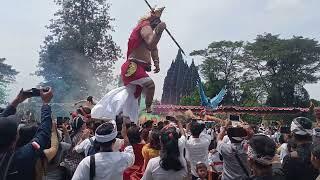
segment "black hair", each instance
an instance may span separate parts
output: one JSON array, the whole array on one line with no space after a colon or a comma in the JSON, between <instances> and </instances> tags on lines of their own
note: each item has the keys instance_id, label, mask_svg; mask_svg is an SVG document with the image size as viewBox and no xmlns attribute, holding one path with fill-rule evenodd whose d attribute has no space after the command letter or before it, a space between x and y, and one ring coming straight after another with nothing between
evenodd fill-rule
<instances>
[{"instance_id":1,"label":"black hair","mask_svg":"<svg viewBox=\"0 0 320 180\"><path fill-rule=\"evenodd\" d=\"M4 118L0 118L0 152L7 151L8 148L15 142L17 134L17 127L18 127L17 123L10 119Z\"/></svg>"},{"instance_id":2,"label":"black hair","mask_svg":"<svg viewBox=\"0 0 320 180\"><path fill-rule=\"evenodd\" d=\"M75 134L76 133L81 129L81 128L84 123L83 119L81 119L83 118L78 116L74 118L72 122L72 128Z\"/></svg>"},{"instance_id":3,"label":"black hair","mask_svg":"<svg viewBox=\"0 0 320 180\"><path fill-rule=\"evenodd\" d=\"M98 127L103 123L101 122L94 122L92 127L92 131L95 132Z\"/></svg>"},{"instance_id":4,"label":"black hair","mask_svg":"<svg viewBox=\"0 0 320 180\"><path fill-rule=\"evenodd\" d=\"M297 145L295 141L294 142L294 138L293 140L292 138L288 140L287 148L289 152L292 152L294 148L295 150L297 147Z\"/></svg>"},{"instance_id":5,"label":"black hair","mask_svg":"<svg viewBox=\"0 0 320 180\"><path fill-rule=\"evenodd\" d=\"M116 142L116 139L115 139L111 140L112 141L102 143L95 141L94 144L95 151L97 152L99 151L99 147L104 149L104 152L110 152L114 151L112 149L112 144Z\"/></svg>"},{"instance_id":6,"label":"black hair","mask_svg":"<svg viewBox=\"0 0 320 180\"><path fill-rule=\"evenodd\" d=\"M217 145L217 141L214 139L215 140L211 140L210 144L208 149L209 151L213 149L216 149Z\"/></svg>"},{"instance_id":7,"label":"black hair","mask_svg":"<svg viewBox=\"0 0 320 180\"><path fill-rule=\"evenodd\" d=\"M160 142L160 131L158 129L154 129L149 133L149 137L150 147L154 149L159 150L161 149Z\"/></svg>"},{"instance_id":8,"label":"black hair","mask_svg":"<svg viewBox=\"0 0 320 180\"><path fill-rule=\"evenodd\" d=\"M274 157L276 152L276 143L270 138L264 135L256 135L252 137L249 142L250 147L256 152L258 157L261 156L259 157L265 156ZM259 167L265 167L270 165L259 164L261 163L255 161L256 165Z\"/></svg>"},{"instance_id":9,"label":"black hair","mask_svg":"<svg viewBox=\"0 0 320 180\"><path fill-rule=\"evenodd\" d=\"M93 97L92 96L88 96L87 99L88 102L93 103Z\"/></svg>"},{"instance_id":10,"label":"black hair","mask_svg":"<svg viewBox=\"0 0 320 180\"><path fill-rule=\"evenodd\" d=\"M107 135L112 133L114 128L114 125L111 123L105 123L103 124L97 128L96 133L96 134L101 135ZM114 139L108 142L100 143L99 141L98 143L104 150L105 151L110 151L111 153L112 149L112 145L115 141L116 140L114 137Z\"/></svg>"},{"instance_id":11,"label":"black hair","mask_svg":"<svg viewBox=\"0 0 320 180\"><path fill-rule=\"evenodd\" d=\"M152 128L153 124L153 121L149 120L147 121L143 124L143 128Z\"/></svg>"},{"instance_id":12,"label":"black hair","mask_svg":"<svg viewBox=\"0 0 320 180\"><path fill-rule=\"evenodd\" d=\"M190 125L190 131L193 136L199 137L200 134L204 129L206 127L196 121L192 121Z\"/></svg>"},{"instance_id":13,"label":"black hair","mask_svg":"<svg viewBox=\"0 0 320 180\"><path fill-rule=\"evenodd\" d=\"M157 125L157 129L160 130L164 127L164 122L163 121L159 121Z\"/></svg>"},{"instance_id":14,"label":"black hair","mask_svg":"<svg viewBox=\"0 0 320 180\"><path fill-rule=\"evenodd\" d=\"M308 135L305 135L293 134L294 139L297 141L312 141L312 136Z\"/></svg>"},{"instance_id":15,"label":"black hair","mask_svg":"<svg viewBox=\"0 0 320 180\"><path fill-rule=\"evenodd\" d=\"M282 133L279 138L279 143L281 144L286 143L285 140L284 135Z\"/></svg>"},{"instance_id":16,"label":"black hair","mask_svg":"<svg viewBox=\"0 0 320 180\"><path fill-rule=\"evenodd\" d=\"M167 120L164 121L164 126L168 125L169 124L171 123Z\"/></svg>"},{"instance_id":17,"label":"black hair","mask_svg":"<svg viewBox=\"0 0 320 180\"><path fill-rule=\"evenodd\" d=\"M117 115L116 118L115 122L116 120L116 122L117 129L120 133L122 129L123 120L123 116L119 115Z\"/></svg>"},{"instance_id":18,"label":"black hair","mask_svg":"<svg viewBox=\"0 0 320 180\"><path fill-rule=\"evenodd\" d=\"M17 148L21 147L29 143L34 137L38 129L38 126L36 125L26 125L28 126L24 126L19 129L19 138L16 145Z\"/></svg>"},{"instance_id":19,"label":"black hair","mask_svg":"<svg viewBox=\"0 0 320 180\"><path fill-rule=\"evenodd\" d=\"M127 137L128 135L129 142L131 145L136 144L142 143L141 142L141 138L139 130L139 127L135 126L131 126L128 130L127 133Z\"/></svg>"},{"instance_id":20,"label":"black hair","mask_svg":"<svg viewBox=\"0 0 320 180\"><path fill-rule=\"evenodd\" d=\"M312 148L311 152L313 156L314 156L318 159L320 159L320 144L314 144L312 147Z\"/></svg>"},{"instance_id":21,"label":"black hair","mask_svg":"<svg viewBox=\"0 0 320 180\"><path fill-rule=\"evenodd\" d=\"M161 158L160 163L160 167L167 171L171 170L178 171L184 168L179 158L180 154L178 143L178 133L177 133L175 128L171 127L170 128L166 128L162 129L161 134L160 140L161 144L160 157Z\"/></svg>"}]
</instances>

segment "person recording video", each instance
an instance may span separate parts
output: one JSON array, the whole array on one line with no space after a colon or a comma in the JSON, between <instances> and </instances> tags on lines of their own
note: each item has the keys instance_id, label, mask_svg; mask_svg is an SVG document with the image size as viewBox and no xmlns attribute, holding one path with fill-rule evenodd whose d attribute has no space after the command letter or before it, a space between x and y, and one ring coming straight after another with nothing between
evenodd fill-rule
<instances>
[{"instance_id":1,"label":"person recording video","mask_svg":"<svg viewBox=\"0 0 320 180\"><path fill-rule=\"evenodd\" d=\"M247 131L241 127L231 127L231 121L227 120L224 125L221 129L217 137L217 150L221 156L223 160L223 171L222 180L236 179L249 178L249 170L247 160L247 155L244 148L243 141L247 135ZM224 139L225 135L230 139L230 143L227 143Z\"/></svg>"}]
</instances>

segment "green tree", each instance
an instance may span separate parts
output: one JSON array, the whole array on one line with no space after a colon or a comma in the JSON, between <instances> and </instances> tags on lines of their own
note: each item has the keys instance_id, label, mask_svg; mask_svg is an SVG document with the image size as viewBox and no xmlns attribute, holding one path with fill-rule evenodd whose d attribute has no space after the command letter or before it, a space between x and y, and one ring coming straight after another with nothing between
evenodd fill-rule
<instances>
[{"instance_id":1,"label":"green tree","mask_svg":"<svg viewBox=\"0 0 320 180\"><path fill-rule=\"evenodd\" d=\"M198 90L195 90L195 91L190 94L191 95L184 96L180 99L180 103L178 104L185 106L200 106L201 102L200 103L200 98Z\"/></svg>"},{"instance_id":2,"label":"green tree","mask_svg":"<svg viewBox=\"0 0 320 180\"><path fill-rule=\"evenodd\" d=\"M7 88L9 84L15 81L15 78L18 73L15 69L12 68L12 66L5 63L6 58L0 58L0 103L3 104L7 101L6 100L8 93L8 88Z\"/></svg>"},{"instance_id":3,"label":"green tree","mask_svg":"<svg viewBox=\"0 0 320 180\"><path fill-rule=\"evenodd\" d=\"M114 42L110 33L114 31L111 23L114 19L110 17L109 12L110 4L103 0L55 0L55 2L60 8L55 14L55 19L51 20L51 24L46 27L50 30L51 34L46 37L40 52L39 68L36 74L43 77L45 81L44 84L53 87L56 95L53 100L56 102L63 102L82 98L89 94L98 97L103 94L114 80L112 73L115 61L120 57L120 49Z\"/></svg>"},{"instance_id":4,"label":"green tree","mask_svg":"<svg viewBox=\"0 0 320 180\"><path fill-rule=\"evenodd\" d=\"M237 41L233 42L231 41L220 41L211 43L206 49L193 51L190 55L193 56L200 56L203 58L203 62L200 66L201 73L205 79L209 83L209 87L214 87L219 86L218 88L214 88L214 92L209 92L207 95L211 97L218 93L225 84L227 87L228 91L223 102L225 104L238 104L240 94L238 90L239 88L240 77L242 70L240 62L242 58L243 46L243 41Z\"/></svg>"},{"instance_id":5,"label":"green tree","mask_svg":"<svg viewBox=\"0 0 320 180\"><path fill-rule=\"evenodd\" d=\"M247 69L245 73L248 78L257 82L257 86L263 87L266 94L266 104L270 106L286 107L290 106L299 107L307 107L309 104L309 94L303 86L308 83L316 83L319 79L318 72L319 74L320 60L320 46L316 40L295 36L289 39L283 39L279 38L279 35L265 34L263 35L258 35L254 42L248 43L245 47L243 62Z\"/></svg>"}]
</instances>

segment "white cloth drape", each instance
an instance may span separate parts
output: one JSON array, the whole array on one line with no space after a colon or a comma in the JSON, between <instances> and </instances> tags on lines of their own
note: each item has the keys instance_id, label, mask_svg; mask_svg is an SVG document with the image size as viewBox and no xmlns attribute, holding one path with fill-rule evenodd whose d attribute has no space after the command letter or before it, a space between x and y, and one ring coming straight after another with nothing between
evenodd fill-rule
<instances>
[{"instance_id":1,"label":"white cloth drape","mask_svg":"<svg viewBox=\"0 0 320 180\"><path fill-rule=\"evenodd\" d=\"M138 121L139 108L139 104L138 99L134 97L134 94L136 86L134 85L127 85L129 86L124 86L114 89L108 93L95 105L91 111L91 114L92 118L105 119L115 119L117 115L122 112L124 117L125 116L129 117L132 122L137 123Z\"/></svg>"}]
</instances>

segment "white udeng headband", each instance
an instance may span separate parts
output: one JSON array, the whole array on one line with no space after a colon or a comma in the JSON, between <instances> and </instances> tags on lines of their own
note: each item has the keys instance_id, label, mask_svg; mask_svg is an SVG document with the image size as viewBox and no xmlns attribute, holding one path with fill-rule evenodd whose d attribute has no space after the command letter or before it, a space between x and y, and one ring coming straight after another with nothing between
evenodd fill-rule
<instances>
[{"instance_id":1,"label":"white udeng headband","mask_svg":"<svg viewBox=\"0 0 320 180\"><path fill-rule=\"evenodd\" d=\"M313 133L312 129L306 129L301 126L297 121L298 120L293 120L291 124L290 130L292 130L290 131L296 134L303 135L312 135L312 131Z\"/></svg>"},{"instance_id":2,"label":"white udeng headband","mask_svg":"<svg viewBox=\"0 0 320 180\"><path fill-rule=\"evenodd\" d=\"M111 121L112 122L106 122L109 123L113 124L114 128L112 132L110 134L106 135L98 135L95 131L95 140L98 142L102 143L109 142L116 138L117 134L118 134L116 124L115 126L115 122ZM102 123L97 129L99 129L99 127L103 125Z\"/></svg>"}]
</instances>

